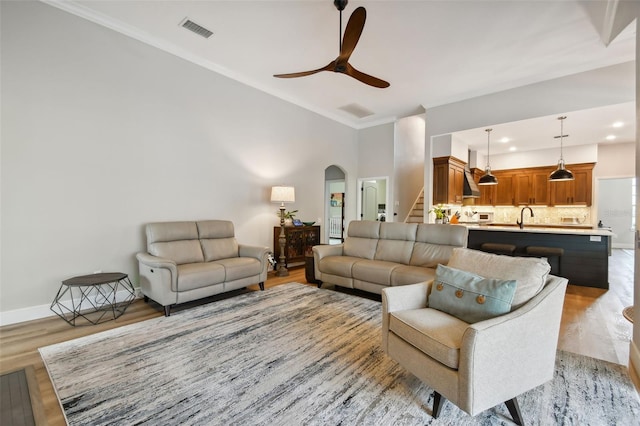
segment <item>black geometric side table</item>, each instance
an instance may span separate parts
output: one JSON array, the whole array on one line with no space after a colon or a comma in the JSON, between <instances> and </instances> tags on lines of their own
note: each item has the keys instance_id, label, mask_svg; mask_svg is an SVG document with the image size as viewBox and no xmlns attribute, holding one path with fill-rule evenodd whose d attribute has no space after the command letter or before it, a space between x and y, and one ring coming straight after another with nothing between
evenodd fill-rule
<instances>
[{"instance_id":1,"label":"black geometric side table","mask_svg":"<svg viewBox=\"0 0 640 426\"><path fill-rule=\"evenodd\" d=\"M50 309L72 326L76 326L76 319L81 318L94 325L99 323L117 318L122 315L135 298L135 291L127 274L115 272L113 273L99 273L74 277L63 281L58 292L51 305ZM117 294L121 289L121 293L117 299Z\"/></svg>"}]
</instances>

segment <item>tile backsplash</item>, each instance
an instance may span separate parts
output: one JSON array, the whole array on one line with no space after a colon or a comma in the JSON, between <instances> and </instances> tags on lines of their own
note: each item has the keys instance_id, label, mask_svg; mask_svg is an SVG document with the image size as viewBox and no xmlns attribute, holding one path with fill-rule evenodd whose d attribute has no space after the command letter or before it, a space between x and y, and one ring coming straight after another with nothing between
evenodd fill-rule
<instances>
[{"instance_id":1,"label":"tile backsplash","mask_svg":"<svg viewBox=\"0 0 640 426\"><path fill-rule=\"evenodd\" d=\"M530 206L534 213L534 217L531 217L528 209L524 214L524 220L525 224L551 224L556 225L565 224L593 226L591 218L591 207L581 206L553 207L539 206ZM463 218L467 217L466 212L494 212L494 223L515 223L520 217L522 207L504 206L451 206L452 213L459 210Z\"/></svg>"}]
</instances>

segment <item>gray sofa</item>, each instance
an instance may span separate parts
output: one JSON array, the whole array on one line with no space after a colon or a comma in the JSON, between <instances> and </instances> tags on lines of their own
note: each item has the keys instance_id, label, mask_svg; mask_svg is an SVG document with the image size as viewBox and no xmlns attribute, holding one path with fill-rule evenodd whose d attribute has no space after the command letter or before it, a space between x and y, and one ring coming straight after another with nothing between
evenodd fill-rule
<instances>
[{"instance_id":1,"label":"gray sofa","mask_svg":"<svg viewBox=\"0 0 640 426\"><path fill-rule=\"evenodd\" d=\"M339 245L318 245L313 247L315 276L319 286L324 283L381 294L383 288L417 283L432 280L435 275L435 268L440 263L446 265L454 248L467 246L468 229L463 225L427 224L368 221L353 221L349 224L347 236L344 243Z\"/></svg>"},{"instance_id":2,"label":"gray sofa","mask_svg":"<svg viewBox=\"0 0 640 426\"><path fill-rule=\"evenodd\" d=\"M267 278L268 256L269 248L238 244L234 235L233 222L220 220L150 223L146 225L147 253L137 253L139 263L140 287L147 302L150 298L164 306L166 317L170 314L171 306L182 303L245 287L257 283L264 291L264 282Z\"/></svg>"}]
</instances>

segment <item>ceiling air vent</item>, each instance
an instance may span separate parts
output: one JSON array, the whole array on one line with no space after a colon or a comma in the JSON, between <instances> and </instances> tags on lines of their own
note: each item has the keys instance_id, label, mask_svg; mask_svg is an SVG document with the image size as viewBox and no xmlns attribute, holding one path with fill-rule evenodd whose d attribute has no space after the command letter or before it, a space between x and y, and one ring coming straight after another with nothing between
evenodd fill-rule
<instances>
[{"instance_id":1,"label":"ceiling air vent","mask_svg":"<svg viewBox=\"0 0 640 426\"><path fill-rule=\"evenodd\" d=\"M359 118L362 118L376 114L373 111L369 110L363 106L355 103L351 103L353 104L346 105L339 108L338 109L342 110Z\"/></svg>"},{"instance_id":2,"label":"ceiling air vent","mask_svg":"<svg viewBox=\"0 0 640 426\"><path fill-rule=\"evenodd\" d=\"M213 33L213 32L209 30L194 22L187 18L185 18L180 25L196 34L201 36L205 38L209 38Z\"/></svg>"}]
</instances>

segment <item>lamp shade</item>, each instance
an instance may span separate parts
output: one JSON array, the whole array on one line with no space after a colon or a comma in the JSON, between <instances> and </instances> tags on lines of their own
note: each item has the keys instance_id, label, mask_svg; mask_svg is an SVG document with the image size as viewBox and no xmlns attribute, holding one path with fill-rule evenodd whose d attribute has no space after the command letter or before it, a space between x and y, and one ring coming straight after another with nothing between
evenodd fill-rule
<instances>
[{"instance_id":1,"label":"lamp shade","mask_svg":"<svg viewBox=\"0 0 640 426\"><path fill-rule=\"evenodd\" d=\"M490 169L487 169L486 173L479 179L478 185L497 185L498 183L498 179L492 174Z\"/></svg>"},{"instance_id":2,"label":"lamp shade","mask_svg":"<svg viewBox=\"0 0 640 426\"><path fill-rule=\"evenodd\" d=\"M294 187L290 186L273 186L271 192L271 202L278 203L291 203L295 202L295 191Z\"/></svg>"},{"instance_id":3,"label":"lamp shade","mask_svg":"<svg viewBox=\"0 0 640 426\"><path fill-rule=\"evenodd\" d=\"M549 179L551 181L565 181L574 180L574 176L573 176L572 172L565 168L564 161L560 161L556 170L550 174Z\"/></svg>"}]
</instances>

